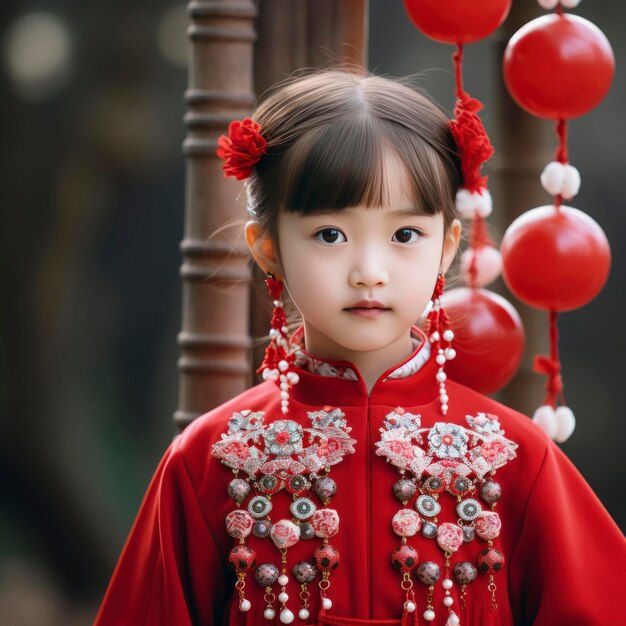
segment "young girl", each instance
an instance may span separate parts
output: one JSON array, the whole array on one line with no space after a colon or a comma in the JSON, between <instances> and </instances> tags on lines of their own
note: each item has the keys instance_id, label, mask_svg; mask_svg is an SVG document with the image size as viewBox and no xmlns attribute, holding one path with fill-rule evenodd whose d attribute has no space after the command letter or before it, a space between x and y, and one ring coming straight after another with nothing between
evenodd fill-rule
<instances>
[{"instance_id":1,"label":"young girl","mask_svg":"<svg viewBox=\"0 0 626 626\"><path fill-rule=\"evenodd\" d=\"M454 338L438 299L459 243L461 227L455 216L455 193L462 182L459 159L446 116L423 96L397 81L339 71L327 71L290 81L264 99L251 119L231 124L229 137L220 140L225 172L246 181L250 219L245 233L252 255L265 273L275 309L263 371L265 381L199 418L173 441L155 473L96 620L96 626L207 626L230 624L526 625L626 624L622 589L625 542L617 527L570 461L527 417L445 377L445 363L454 356ZM289 338L283 307L284 288L302 316L302 326ZM426 333L413 324L426 311Z\"/></svg>"}]
</instances>

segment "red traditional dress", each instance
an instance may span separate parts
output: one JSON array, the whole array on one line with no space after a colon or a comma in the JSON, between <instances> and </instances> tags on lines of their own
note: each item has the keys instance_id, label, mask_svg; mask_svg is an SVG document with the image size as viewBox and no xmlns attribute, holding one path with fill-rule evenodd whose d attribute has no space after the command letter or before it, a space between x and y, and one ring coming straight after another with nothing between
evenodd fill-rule
<instances>
[{"instance_id":1,"label":"red traditional dress","mask_svg":"<svg viewBox=\"0 0 626 626\"><path fill-rule=\"evenodd\" d=\"M423 333L414 328L417 347L405 361L382 374L369 393L356 368L348 362L320 362L302 350L296 359L299 381L289 392L289 414L282 413L276 382L265 381L197 419L170 445L153 477L96 619L96 626L196 626L280 624L286 610L296 624L427 624L568 626L626 624L623 587L626 544L623 535L572 463L527 417L448 379L449 411L441 416L436 364Z\"/></svg>"}]
</instances>

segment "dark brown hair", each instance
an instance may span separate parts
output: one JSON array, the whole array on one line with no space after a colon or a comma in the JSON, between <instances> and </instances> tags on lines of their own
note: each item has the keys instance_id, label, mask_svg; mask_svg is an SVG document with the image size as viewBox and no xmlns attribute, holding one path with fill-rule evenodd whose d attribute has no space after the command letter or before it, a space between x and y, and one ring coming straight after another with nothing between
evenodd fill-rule
<instances>
[{"instance_id":1,"label":"dark brown hair","mask_svg":"<svg viewBox=\"0 0 626 626\"><path fill-rule=\"evenodd\" d=\"M279 210L302 214L322 213L362 205L379 208L385 204L383 157L386 151L393 151L404 165L413 184L408 192L417 213L428 214L443 212L446 229L455 217L455 194L461 183L459 158L446 115L426 97L402 81L338 69L289 78L271 89L261 100L253 116L268 144L268 151L254 169L246 184L249 213L268 233L275 234Z\"/></svg>"}]
</instances>

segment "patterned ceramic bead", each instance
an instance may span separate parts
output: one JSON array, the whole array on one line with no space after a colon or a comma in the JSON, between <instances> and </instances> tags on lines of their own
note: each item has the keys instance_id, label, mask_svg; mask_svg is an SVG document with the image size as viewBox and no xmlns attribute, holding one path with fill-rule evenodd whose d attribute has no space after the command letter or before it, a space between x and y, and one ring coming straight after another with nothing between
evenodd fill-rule
<instances>
[{"instance_id":1,"label":"patterned ceramic bead","mask_svg":"<svg viewBox=\"0 0 626 626\"><path fill-rule=\"evenodd\" d=\"M392 520L392 527L395 534L401 537L412 537L419 531L422 523L419 514L415 511L411 509L400 509L394 516Z\"/></svg>"},{"instance_id":2,"label":"patterned ceramic bead","mask_svg":"<svg viewBox=\"0 0 626 626\"><path fill-rule=\"evenodd\" d=\"M491 511L483 511L475 521L476 534L481 538L487 541L492 540L499 536L501 528L501 521L498 513Z\"/></svg>"},{"instance_id":3,"label":"patterned ceramic bead","mask_svg":"<svg viewBox=\"0 0 626 626\"><path fill-rule=\"evenodd\" d=\"M431 517L435 517L439 514L441 510L441 506L436 499L429 495L420 495L416 501L415 507L423 516L431 518Z\"/></svg>"},{"instance_id":4,"label":"patterned ceramic bead","mask_svg":"<svg viewBox=\"0 0 626 626\"><path fill-rule=\"evenodd\" d=\"M423 484L423 488L427 493L431 494L435 494L442 493L445 488L445 483L444 479L438 476L430 476L425 480Z\"/></svg>"},{"instance_id":5,"label":"patterned ceramic bead","mask_svg":"<svg viewBox=\"0 0 626 626\"><path fill-rule=\"evenodd\" d=\"M466 494L470 490L472 486L472 481L464 476L454 475L450 481L448 488L453 495L462 496Z\"/></svg>"},{"instance_id":6,"label":"patterned ceramic bead","mask_svg":"<svg viewBox=\"0 0 626 626\"><path fill-rule=\"evenodd\" d=\"M471 563L467 561L463 561L456 564L454 568L454 574L456 579L460 585L465 585L469 584L475 580L477 575L477 570L475 566Z\"/></svg>"},{"instance_id":7,"label":"patterned ceramic bead","mask_svg":"<svg viewBox=\"0 0 626 626\"><path fill-rule=\"evenodd\" d=\"M497 502L500 498L502 493L500 484L492 480L486 480L480 487L480 494L484 501L490 504Z\"/></svg>"},{"instance_id":8,"label":"patterned ceramic bead","mask_svg":"<svg viewBox=\"0 0 626 626\"><path fill-rule=\"evenodd\" d=\"M246 481L242 479L233 479L229 484L228 489L228 493L229 497L239 504L245 500L251 492L251 488L250 484Z\"/></svg>"},{"instance_id":9,"label":"patterned ceramic bead","mask_svg":"<svg viewBox=\"0 0 626 626\"><path fill-rule=\"evenodd\" d=\"M257 484L259 490L267 494L271 494L275 493L280 490L281 486L281 481L275 476L271 474L265 474L258 480Z\"/></svg>"},{"instance_id":10,"label":"patterned ceramic bead","mask_svg":"<svg viewBox=\"0 0 626 626\"><path fill-rule=\"evenodd\" d=\"M271 528L271 521L268 519L260 519L255 521L253 529L253 533L255 537L261 538L265 538L269 536Z\"/></svg>"},{"instance_id":11,"label":"patterned ceramic bead","mask_svg":"<svg viewBox=\"0 0 626 626\"><path fill-rule=\"evenodd\" d=\"M282 549L289 548L296 544L300 536L300 527L288 520L283 519L273 525L270 532L270 536L277 548Z\"/></svg>"},{"instance_id":12,"label":"patterned ceramic bead","mask_svg":"<svg viewBox=\"0 0 626 626\"><path fill-rule=\"evenodd\" d=\"M315 532L312 526L309 522L305 522L300 524L300 538L306 540L312 539L315 535Z\"/></svg>"},{"instance_id":13,"label":"patterned ceramic bead","mask_svg":"<svg viewBox=\"0 0 626 626\"><path fill-rule=\"evenodd\" d=\"M339 516L336 510L327 508L318 509L314 514L310 522L314 530L317 537L324 538L330 538L337 534L339 527Z\"/></svg>"},{"instance_id":14,"label":"patterned ceramic bead","mask_svg":"<svg viewBox=\"0 0 626 626\"><path fill-rule=\"evenodd\" d=\"M225 521L228 534L234 538L239 539L246 538L252 531L254 524L254 520L247 511L239 509L228 514Z\"/></svg>"},{"instance_id":15,"label":"patterned ceramic bead","mask_svg":"<svg viewBox=\"0 0 626 626\"><path fill-rule=\"evenodd\" d=\"M272 505L271 501L267 498L263 496L256 496L252 498L248 504L248 510L250 514L254 517L258 519L265 517L270 513L272 509Z\"/></svg>"},{"instance_id":16,"label":"patterned ceramic bead","mask_svg":"<svg viewBox=\"0 0 626 626\"><path fill-rule=\"evenodd\" d=\"M300 474L298 474L290 477L285 483L285 487L289 493L294 494L299 494L306 490L309 486L309 482L307 481L306 477Z\"/></svg>"},{"instance_id":17,"label":"patterned ceramic bead","mask_svg":"<svg viewBox=\"0 0 626 626\"><path fill-rule=\"evenodd\" d=\"M269 587L274 584L280 575L280 571L278 567L271 563L264 563L259 565L255 572L255 579L257 583L263 587Z\"/></svg>"},{"instance_id":18,"label":"patterned ceramic bead","mask_svg":"<svg viewBox=\"0 0 626 626\"><path fill-rule=\"evenodd\" d=\"M319 546L314 550L313 557L313 563L317 568L323 572L328 572L337 568L340 562L340 558L338 550L329 544Z\"/></svg>"},{"instance_id":19,"label":"patterned ceramic bead","mask_svg":"<svg viewBox=\"0 0 626 626\"><path fill-rule=\"evenodd\" d=\"M394 493L398 500L404 504L410 500L415 494L417 490L417 487L414 482L408 479L400 479L394 484L393 489Z\"/></svg>"},{"instance_id":20,"label":"patterned ceramic bead","mask_svg":"<svg viewBox=\"0 0 626 626\"><path fill-rule=\"evenodd\" d=\"M394 568L404 573L412 571L418 565L418 553L416 549L408 545L402 545L393 550L391 557L392 564Z\"/></svg>"},{"instance_id":21,"label":"patterned ceramic bead","mask_svg":"<svg viewBox=\"0 0 626 626\"><path fill-rule=\"evenodd\" d=\"M304 520L310 518L315 512L317 508L313 502L308 498L299 498L290 504L290 511L294 517L300 520Z\"/></svg>"},{"instance_id":22,"label":"patterned ceramic bead","mask_svg":"<svg viewBox=\"0 0 626 626\"><path fill-rule=\"evenodd\" d=\"M437 542L441 549L447 552L456 552L463 542L463 531L458 525L450 523L444 523L439 525L437 533Z\"/></svg>"},{"instance_id":23,"label":"patterned ceramic bead","mask_svg":"<svg viewBox=\"0 0 626 626\"><path fill-rule=\"evenodd\" d=\"M229 561L237 573L245 573L256 565L256 554L254 550L245 545L238 545L233 547L229 555Z\"/></svg>"},{"instance_id":24,"label":"patterned ceramic bead","mask_svg":"<svg viewBox=\"0 0 626 626\"><path fill-rule=\"evenodd\" d=\"M427 561L420 564L417 569L417 576L420 581L427 586L434 585L439 580L441 573L439 565L432 561Z\"/></svg>"},{"instance_id":25,"label":"patterned ceramic bead","mask_svg":"<svg viewBox=\"0 0 626 626\"><path fill-rule=\"evenodd\" d=\"M457 504L456 510L458 515L465 521L471 521L477 518L480 514L482 510L480 503L476 500L472 498L468 498L463 500Z\"/></svg>"},{"instance_id":26,"label":"patterned ceramic bead","mask_svg":"<svg viewBox=\"0 0 626 626\"><path fill-rule=\"evenodd\" d=\"M463 526L462 528L463 534L463 538L464 542L470 542L474 540L475 536L475 528L472 526Z\"/></svg>"},{"instance_id":27,"label":"patterned ceramic bead","mask_svg":"<svg viewBox=\"0 0 626 626\"><path fill-rule=\"evenodd\" d=\"M317 479L315 483L315 491L317 495L320 499L325 504L330 501L337 491L337 483L331 478L326 476Z\"/></svg>"},{"instance_id":28,"label":"patterned ceramic bead","mask_svg":"<svg viewBox=\"0 0 626 626\"><path fill-rule=\"evenodd\" d=\"M318 571L316 567L311 563L307 561L301 561L294 566L292 572L296 580L302 584L307 584L313 581L318 576Z\"/></svg>"},{"instance_id":29,"label":"patterned ceramic bead","mask_svg":"<svg viewBox=\"0 0 626 626\"><path fill-rule=\"evenodd\" d=\"M422 527L422 535L427 538L431 539L436 537L438 529L435 523L429 521L425 521Z\"/></svg>"},{"instance_id":30,"label":"patterned ceramic bead","mask_svg":"<svg viewBox=\"0 0 626 626\"><path fill-rule=\"evenodd\" d=\"M498 550L494 548L486 548L480 552L477 558L477 565L479 570L484 573L492 572L498 572L503 567L505 560L504 555Z\"/></svg>"}]
</instances>

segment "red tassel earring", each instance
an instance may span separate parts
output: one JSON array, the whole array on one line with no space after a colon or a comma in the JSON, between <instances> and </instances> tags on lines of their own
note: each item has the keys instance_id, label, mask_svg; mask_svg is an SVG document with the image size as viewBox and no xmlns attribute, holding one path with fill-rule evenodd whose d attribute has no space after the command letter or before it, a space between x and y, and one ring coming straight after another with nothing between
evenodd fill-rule
<instances>
[{"instance_id":1,"label":"red tassel earring","mask_svg":"<svg viewBox=\"0 0 626 626\"><path fill-rule=\"evenodd\" d=\"M294 355L289 339L287 323L282 296L284 286L282 281L276 278L269 272L265 281L273 301L274 308L271 322L270 337L270 342L266 349L263 362L257 372L261 374L264 380L279 381L281 393L281 410L283 414L287 414L289 405L289 391L292 386L298 383L299 379L298 374L290 370L294 361Z\"/></svg>"},{"instance_id":2,"label":"red tassel earring","mask_svg":"<svg viewBox=\"0 0 626 626\"><path fill-rule=\"evenodd\" d=\"M445 278L443 274L439 273L431 301L432 307L427 317L425 328L435 353L435 358L439 367L436 376L439 387L441 413L445 416L448 410L449 399L445 383L447 376L444 369L447 361L455 358L456 352L451 344L454 334L449 325L449 319L440 302L440 298L444 292Z\"/></svg>"}]
</instances>

